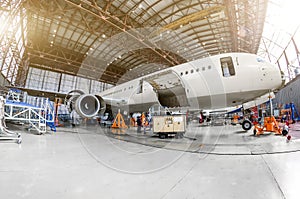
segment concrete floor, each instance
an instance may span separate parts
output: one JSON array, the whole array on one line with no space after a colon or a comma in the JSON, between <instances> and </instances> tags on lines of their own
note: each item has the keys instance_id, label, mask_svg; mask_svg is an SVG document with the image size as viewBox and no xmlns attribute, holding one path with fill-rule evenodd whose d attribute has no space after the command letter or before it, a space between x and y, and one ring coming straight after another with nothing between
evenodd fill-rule
<instances>
[{"instance_id":1,"label":"concrete floor","mask_svg":"<svg viewBox=\"0 0 300 199\"><path fill-rule=\"evenodd\" d=\"M108 198L220 198L244 198L299 199L300 193L300 142L297 138L298 132L294 130L291 142L287 142L285 137L268 134L258 137L254 137L251 132L242 132L239 126L198 127L197 125L190 125L184 139L171 139L161 140L153 136L148 132L144 135L137 135L134 129L130 129L124 134L113 134L108 130L97 127L59 128L58 132L41 135L26 132L22 132L23 141L21 145L5 141L0 143L0 198L26 198L30 199L41 198L45 199ZM17 127L14 131L23 131Z\"/></svg>"}]
</instances>

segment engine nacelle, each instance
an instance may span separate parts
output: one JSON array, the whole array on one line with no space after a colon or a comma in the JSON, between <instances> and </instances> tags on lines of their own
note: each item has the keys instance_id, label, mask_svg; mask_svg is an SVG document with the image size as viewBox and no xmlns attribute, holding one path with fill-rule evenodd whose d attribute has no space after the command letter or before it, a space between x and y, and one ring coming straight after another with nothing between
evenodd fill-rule
<instances>
[{"instance_id":1,"label":"engine nacelle","mask_svg":"<svg viewBox=\"0 0 300 199\"><path fill-rule=\"evenodd\" d=\"M82 117L85 118L89 118L93 117L97 115L99 111L104 111L106 106L104 101L100 96L96 96L91 94L83 94L78 97L75 102L75 109L78 114Z\"/></svg>"}]
</instances>

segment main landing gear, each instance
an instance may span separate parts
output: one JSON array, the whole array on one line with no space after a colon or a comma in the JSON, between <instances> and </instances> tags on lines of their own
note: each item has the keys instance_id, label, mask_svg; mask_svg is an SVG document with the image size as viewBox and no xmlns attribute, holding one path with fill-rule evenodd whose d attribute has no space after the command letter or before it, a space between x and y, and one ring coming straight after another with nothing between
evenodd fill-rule
<instances>
[{"instance_id":1,"label":"main landing gear","mask_svg":"<svg viewBox=\"0 0 300 199\"><path fill-rule=\"evenodd\" d=\"M246 119L246 121L245 119L242 123L242 126L243 130L247 131L251 129L252 127L252 122Z\"/></svg>"}]
</instances>

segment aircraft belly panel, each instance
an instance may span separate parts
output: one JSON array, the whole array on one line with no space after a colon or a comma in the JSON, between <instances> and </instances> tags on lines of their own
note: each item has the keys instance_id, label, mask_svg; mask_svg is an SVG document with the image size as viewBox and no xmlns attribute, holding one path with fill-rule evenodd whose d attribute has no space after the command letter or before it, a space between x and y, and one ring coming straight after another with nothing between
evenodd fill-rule
<instances>
[{"instance_id":1,"label":"aircraft belly panel","mask_svg":"<svg viewBox=\"0 0 300 199\"><path fill-rule=\"evenodd\" d=\"M198 105L197 106L202 108L205 109L212 109L228 107L235 106L242 104L248 101L251 101L248 99L254 99L267 93L269 91L267 90L256 90L254 91L250 91L241 93L239 92L235 92L224 94L215 95L207 96L199 96L195 99L196 98L188 99L190 100L197 101ZM198 107L194 107L192 108L196 108Z\"/></svg>"}]
</instances>

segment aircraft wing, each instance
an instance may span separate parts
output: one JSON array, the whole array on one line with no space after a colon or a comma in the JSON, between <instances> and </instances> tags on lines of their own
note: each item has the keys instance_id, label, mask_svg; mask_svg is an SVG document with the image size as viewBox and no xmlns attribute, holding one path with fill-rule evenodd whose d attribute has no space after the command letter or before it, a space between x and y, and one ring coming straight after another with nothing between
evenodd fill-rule
<instances>
[{"instance_id":1,"label":"aircraft wing","mask_svg":"<svg viewBox=\"0 0 300 199\"><path fill-rule=\"evenodd\" d=\"M158 95L158 101L159 99L161 105L163 106L172 107L184 106L188 106L188 102L185 90L185 87L181 79L175 72L171 70L167 70L159 73L156 73L143 79L143 80L147 82L151 85Z\"/></svg>"},{"instance_id":2,"label":"aircraft wing","mask_svg":"<svg viewBox=\"0 0 300 199\"><path fill-rule=\"evenodd\" d=\"M33 89L32 89L21 87L6 86L9 88L17 89L28 93L28 95L32 96L49 98L49 100L54 101L56 97L57 98L60 98L65 99L67 95L70 97L75 94L71 93L75 91L76 94L74 95L80 94L84 94L84 92L79 90L72 90L71 92L67 93L63 93L48 91L44 91ZM114 106L118 106L127 104L128 102L123 99L108 98L104 97L103 98L106 103Z\"/></svg>"},{"instance_id":3,"label":"aircraft wing","mask_svg":"<svg viewBox=\"0 0 300 199\"><path fill-rule=\"evenodd\" d=\"M63 93L48 91L42 91L34 89L25 88L23 87L18 87L8 86L6 87L16 89L29 93L27 94L31 96L42 97L49 98L49 100L54 101L56 97L57 98L65 98L65 97L67 93Z\"/></svg>"}]
</instances>

